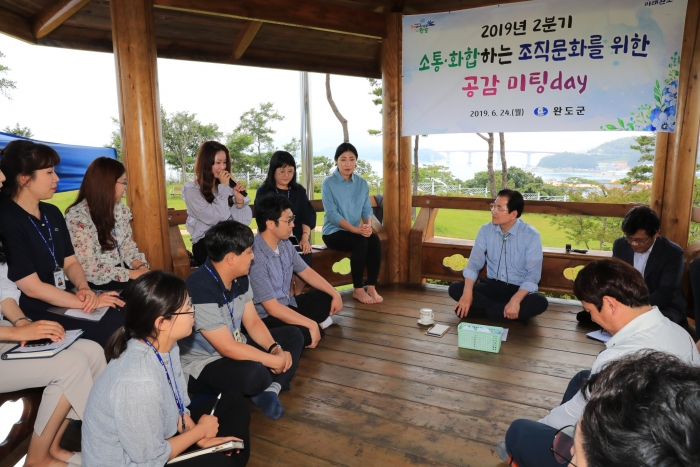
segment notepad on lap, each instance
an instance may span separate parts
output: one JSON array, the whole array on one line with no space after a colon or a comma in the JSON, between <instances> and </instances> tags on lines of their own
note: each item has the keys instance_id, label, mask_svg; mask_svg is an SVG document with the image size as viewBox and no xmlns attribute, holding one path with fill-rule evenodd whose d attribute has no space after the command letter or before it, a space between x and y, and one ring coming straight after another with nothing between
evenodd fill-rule
<instances>
[{"instance_id":1,"label":"notepad on lap","mask_svg":"<svg viewBox=\"0 0 700 467\"><path fill-rule=\"evenodd\" d=\"M236 449L243 449L245 444L241 441L231 441L206 448L186 453L176 457L166 463L171 464L186 460L192 458L211 453L220 452L224 452Z\"/></svg>"},{"instance_id":2,"label":"notepad on lap","mask_svg":"<svg viewBox=\"0 0 700 467\"><path fill-rule=\"evenodd\" d=\"M449 330L449 326L448 325L436 324L427 330L426 334L430 336L441 337Z\"/></svg>"},{"instance_id":3,"label":"notepad on lap","mask_svg":"<svg viewBox=\"0 0 700 467\"><path fill-rule=\"evenodd\" d=\"M2 354L1 359L4 360L27 359L32 358L48 358L53 356L72 345L83 333L83 330L71 330L66 331L65 338L60 342L50 343L42 346L28 347L21 347L19 344L8 351Z\"/></svg>"}]
</instances>

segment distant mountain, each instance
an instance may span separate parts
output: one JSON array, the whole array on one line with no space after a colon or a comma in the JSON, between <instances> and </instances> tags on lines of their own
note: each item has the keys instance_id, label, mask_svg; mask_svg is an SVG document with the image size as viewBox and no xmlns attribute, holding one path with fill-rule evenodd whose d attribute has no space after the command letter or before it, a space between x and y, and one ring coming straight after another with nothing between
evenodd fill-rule
<instances>
[{"instance_id":1,"label":"distant mountain","mask_svg":"<svg viewBox=\"0 0 700 467\"><path fill-rule=\"evenodd\" d=\"M591 169L602 163L610 162L625 161L629 167L636 165L641 154L637 151L630 148L630 146L635 144L634 137L625 137L604 143L584 153L565 153L544 157L538 162L538 167L549 168L570 168Z\"/></svg>"}]
</instances>

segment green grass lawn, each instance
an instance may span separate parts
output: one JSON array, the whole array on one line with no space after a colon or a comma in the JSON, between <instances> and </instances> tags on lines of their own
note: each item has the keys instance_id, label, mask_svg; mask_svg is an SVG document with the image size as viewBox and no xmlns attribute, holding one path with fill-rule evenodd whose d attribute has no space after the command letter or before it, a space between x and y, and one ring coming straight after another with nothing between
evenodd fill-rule
<instances>
[{"instance_id":1,"label":"green grass lawn","mask_svg":"<svg viewBox=\"0 0 700 467\"><path fill-rule=\"evenodd\" d=\"M445 209L440 209L436 219L435 235L440 236L465 239L474 239L480 227L491 220L490 212L484 211L469 211ZM551 222L548 216L540 214L525 214L521 218L526 222L536 228L541 234L543 246L563 248L566 243L573 243L565 237L565 232L558 229ZM58 193L48 202L55 205L63 212L76 199L77 191ZM166 192L167 204L169 208L179 209L186 209L184 200L179 196L170 197L169 192L173 185L168 185ZM187 247L191 249L190 235L183 232L183 238ZM323 226L324 213L317 213L317 226ZM323 244L321 233L316 233L313 244ZM248 193L253 202L256 194L255 190L251 189ZM254 218L250 224L250 228L258 228ZM585 245L579 245L574 244L573 248L585 248ZM321 193L315 193L315 199L321 199ZM185 226L181 225L181 230L185 231Z\"/></svg>"}]
</instances>

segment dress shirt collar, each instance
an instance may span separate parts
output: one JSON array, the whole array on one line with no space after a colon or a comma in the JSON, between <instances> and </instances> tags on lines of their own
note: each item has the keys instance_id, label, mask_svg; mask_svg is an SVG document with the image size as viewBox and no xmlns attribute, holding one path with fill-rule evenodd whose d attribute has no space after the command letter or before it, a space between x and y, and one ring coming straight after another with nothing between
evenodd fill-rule
<instances>
[{"instance_id":1,"label":"dress shirt collar","mask_svg":"<svg viewBox=\"0 0 700 467\"><path fill-rule=\"evenodd\" d=\"M210 259L208 256L203 266L206 266L215 276L217 285L222 292L229 293L233 293L233 297L237 297L246 293L249 287L249 277L246 275L233 280L230 290L226 289L220 276ZM211 277L208 271L207 276Z\"/></svg>"},{"instance_id":2,"label":"dress shirt collar","mask_svg":"<svg viewBox=\"0 0 700 467\"><path fill-rule=\"evenodd\" d=\"M515 223L508 231L504 233L501 228L501 226L490 223L493 227L495 232L499 235L504 236L502 235L511 236L509 235L516 236L519 231L525 223L518 217Z\"/></svg>"},{"instance_id":3,"label":"dress shirt collar","mask_svg":"<svg viewBox=\"0 0 700 467\"><path fill-rule=\"evenodd\" d=\"M264 239L260 233L257 233L254 239L254 243L262 252L267 258L274 258L279 256L280 254L271 249ZM281 240L278 244L278 251L280 247Z\"/></svg>"},{"instance_id":4,"label":"dress shirt collar","mask_svg":"<svg viewBox=\"0 0 700 467\"><path fill-rule=\"evenodd\" d=\"M332 176L336 178L337 180L342 182L351 183L355 181L356 174L354 171L351 175L351 179L349 181L344 179L344 178L340 173L338 169L336 168L333 173Z\"/></svg>"},{"instance_id":5,"label":"dress shirt collar","mask_svg":"<svg viewBox=\"0 0 700 467\"><path fill-rule=\"evenodd\" d=\"M655 305L651 310L642 314L630 322L619 331L605 344L608 349L614 347L619 343L635 334L651 328L657 325L665 319L665 317Z\"/></svg>"}]
</instances>

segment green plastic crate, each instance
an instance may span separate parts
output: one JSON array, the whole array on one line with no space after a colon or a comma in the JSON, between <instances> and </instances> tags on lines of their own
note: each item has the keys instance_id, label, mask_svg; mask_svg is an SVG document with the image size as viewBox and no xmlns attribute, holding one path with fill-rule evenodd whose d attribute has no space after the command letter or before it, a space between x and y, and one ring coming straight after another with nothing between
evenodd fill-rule
<instances>
[{"instance_id":1,"label":"green plastic crate","mask_svg":"<svg viewBox=\"0 0 700 467\"><path fill-rule=\"evenodd\" d=\"M503 328L499 327L473 324L463 322L458 325L458 347L496 353L500 351ZM500 330L499 334L481 332L465 329L465 326L480 327L485 327L491 331L496 330Z\"/></svg>"}]
</instances>

